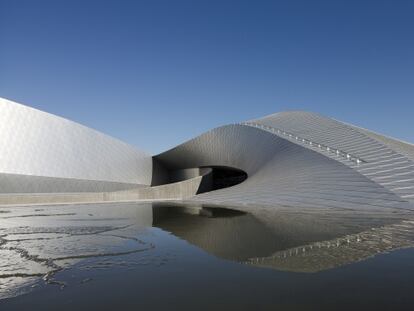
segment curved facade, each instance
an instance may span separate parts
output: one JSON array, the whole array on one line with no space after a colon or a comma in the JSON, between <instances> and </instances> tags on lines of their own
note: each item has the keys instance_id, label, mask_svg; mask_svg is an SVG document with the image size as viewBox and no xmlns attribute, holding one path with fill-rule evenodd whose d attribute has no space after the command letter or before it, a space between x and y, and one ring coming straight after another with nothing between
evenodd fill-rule
<instances>
[{"instance_id":1,"label":"curved facade","mask_svg":"<svg viewBox=\"0 0 414 311\"><path fill-rule=\"evenodd\" d=\"M326 118L314 113L304 112L285 112L272 115L245 123L252 126L258 126L263 129L274 133L297 143L302 146L312 149L331 158L341 162L357 171L364 176L394 193L406 200L414 200L414 145L394 139L351 125L332 119ZM311 147L309 142L313 142Z\"/></svg>"},{"instance_id":2,"label":"curved facade","mask_svg":"<svg viewBox=\"0 0 414 311\"><path fill-rule=\"evenodd\" d=\"M151 156L129 145L99 132L63 118L50 114L0 98L0 192L5 193L24 193L110 191L133 188L151 184L152 163Z\"/></svg>"},{"instance_id":3,"label":"curved facade","mask_svg":"<svg viewBox=\"0 0 414 311\"><path fill-rule=\"evenodd\" d=\"M373 165L365 159L357 163L357 159L349 158L345 155L339 155L331 147L329 151L320 150L317 143L315 149L310 144L310 140L298 142L295 137L291 138L284 137L268 127L256 126L249 124L238 124L217 128L155 157L162 165L170 170L183 169L194 167L227 166L237 168L244 171L248 174L247 180L240 184L229 188L218 190L198 195L193 199L210 203L232 205L253 205L270 206L274 205L291 206L350 208L364 209L403 208L410 208L409 198L405 198L363 173L362 169Z\"/></svg>"},{"instance_id":4,"label":"curved facade","mask_svg":"<svg viewBox=\"0 0 414 311\"><path fill-rule=\"evenodd\" d=\"M245 122L216 128L167 151L153 157L113 138L65 119L5 100L1 100L0 111L0 151L0 180L2 193L71 192L108 192L113 194L104 197L120 199L184 199L205 203L244 206L288 206L318 208L335 208L364 210L393 209L412 209L414 198L414 146L376 133L312 113L304 112L284 112Z\"/></svg>"}]
</instances>

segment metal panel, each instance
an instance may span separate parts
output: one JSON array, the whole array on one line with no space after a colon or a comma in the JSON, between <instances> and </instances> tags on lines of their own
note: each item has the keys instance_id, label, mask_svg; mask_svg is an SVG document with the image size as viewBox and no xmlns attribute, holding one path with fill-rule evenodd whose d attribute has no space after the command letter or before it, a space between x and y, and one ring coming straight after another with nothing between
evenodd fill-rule
<instances>
[{"instance_id":1,"label":"metal panel","mask_svg":"<svg viewBox=\"0 0 414 311\"><path fill-rule=\"evenodd\" d=\"M249 121L245 123L251 126L260 125L263 130L270 131L274 134L288 139L294 143L313 150L342 163L352 168L371 180L393 192L408 201L414 201L414 191L409 189L414 189L414 145L375 133L362 128L325 117L314 113L299 111L292 111L273 114L259 119ZM355 165L357 160L361 161Z\"/></svg>"},{"instance_id":2,"label":"metal panel","mask_svg":"<svg viewBox=\"0 0 414 311\"><path fill-rule=\"evenodd\" d=\"M240 124L221 127L205 133L154 158L169 169L181 169L204 166L213 166L217 165L238 168L248 173L248 179L242 183L232 187L198 195L193 199L210 203L243 206L247 205L268 206L282 205L287 206L322 208L341 208L365 210L377 210L399 208L414 208L407 201L361 173L353 167L357 164L347 165L336 159L327 156L263 129Z\"/></svg>"},{"instance_id":3,"label":"metal panel","mask_svg":"<svg viewBox=\"0 0 414 311\"><path fill-rule=\"evenodd\" d=\"M60 117L56 116L0 98L0 173L7 174L73 179L95 181L104 181L116 183L147 185L151 184L152 164L151 156L125 143L94 130Z\"/></svg>"}]
</instances>

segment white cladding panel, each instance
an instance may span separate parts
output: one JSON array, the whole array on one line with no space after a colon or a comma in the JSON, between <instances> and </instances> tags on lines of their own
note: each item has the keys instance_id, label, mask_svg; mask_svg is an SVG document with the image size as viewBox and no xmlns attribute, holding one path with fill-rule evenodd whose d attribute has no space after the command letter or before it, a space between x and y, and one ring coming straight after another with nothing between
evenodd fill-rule
<instances>
[{"instance_id":1,"label":"white cladding panel","mask_svg":"<svg viewBox=\"0 0 414 311\"><path fill-rule=\"evenodd\" d=\"M152 160L150 155L138 150L127 144L99 132L63 118L0 98L0 173L29 175L51 177L83 179L150 185L152 172Z\"/></svg>"}]
</instances>

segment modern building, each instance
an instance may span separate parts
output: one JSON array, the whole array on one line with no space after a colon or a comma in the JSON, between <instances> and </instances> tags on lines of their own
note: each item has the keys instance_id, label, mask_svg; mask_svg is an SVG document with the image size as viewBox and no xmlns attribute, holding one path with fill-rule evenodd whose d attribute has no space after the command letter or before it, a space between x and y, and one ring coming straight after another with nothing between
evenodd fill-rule
<instances>
[{"instance_id":1,"label":"modern building","mask_svg":"<svg viewBox=\"0 0 414 311\"><path fill-rule=\"evenodd\" d=\"M0 203L15 203L163 199L182 199L205 203L244 206L293 206L371 209L395 208L400 209L413 209L414 195L414 145L375 133L364 129L313 113L298 111L278 113L262 118L215 128L172 149L153 156L108 136L68 120L0 98Z\"/></svg>"},{"instance_id":2,"label":"modern building","mask_svg":"<svg viewBox=\"0 0 414 311\"><path fill-rule=\"evenodd\" d=\"M87 192L110 191L128 189L151 185L152 160L150 155L127 144L96 131L66 119L0 98L0 193L36 193Z\"/></svg>"}]
</instances>

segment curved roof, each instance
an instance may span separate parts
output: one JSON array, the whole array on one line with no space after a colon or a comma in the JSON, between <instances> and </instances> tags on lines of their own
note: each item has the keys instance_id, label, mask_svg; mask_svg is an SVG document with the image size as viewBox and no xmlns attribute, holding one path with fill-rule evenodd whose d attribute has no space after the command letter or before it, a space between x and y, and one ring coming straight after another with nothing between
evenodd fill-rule
<instances>
[{"instance_id":1,"label":"curved roof","mask_svg":"<svg viewBox=\"0 0 414 311\"><path fill-rule=\"evenodd\" d=\"M226 166L240 169L248 173L248 179L239 185L198 195L193 199L217 204L256 205L268 206L275 205L318 207L335 207L357 209L412 208L407 199L369 176L363 169L372 167L375 158L370 151L366 151L366 144L360 145L359 149L345 145L348 140L345 136L353 134L367 143L376 143L371 139L351 128L343 127L335 121L328 119L326 126L333 133L331 137L340 136L342 144L323 134L324 125L315 121L315 130L301 122L301 118L312 119L317 115L304 113L284 113L274 115L276 118L266 118L243 124L229 125L214 129L155 157L160 162L169 169L181 169L205 166ZM347 158L345 154L337 154L335 148L341 148L363 159L356 163L355 158ZM330 150L320 150L317 143L330 144ZM278 133L274 126L284 129L285 133ZM302 135L298 139L293 134ZM395 157L400 156L395 152ZM337 129L336 135L333 130ZM344 134L342 130L347 130Z\"/></svg>"},{"instance_id":2,"label":"curved roof","mask_svg":"<svg viewBox=\"0 0 414 311\"><path fill-rule=\"evenodd\" d=\"M295 143L305 146L336 160L340 161L376 183L395 193L403 199L414 200L414 145L388 137L348 124L313 113L305 112L282 112L244 123L253 126L264 126L277 135L286 137ZM347 155L352 159L361 161L356 166L354 161L343 161Z\"/></svg>"}]
</instances>

